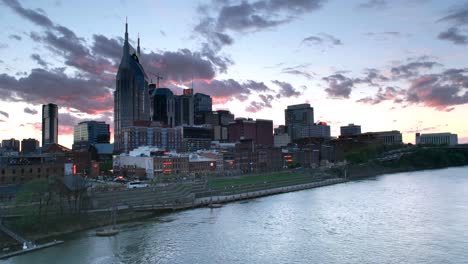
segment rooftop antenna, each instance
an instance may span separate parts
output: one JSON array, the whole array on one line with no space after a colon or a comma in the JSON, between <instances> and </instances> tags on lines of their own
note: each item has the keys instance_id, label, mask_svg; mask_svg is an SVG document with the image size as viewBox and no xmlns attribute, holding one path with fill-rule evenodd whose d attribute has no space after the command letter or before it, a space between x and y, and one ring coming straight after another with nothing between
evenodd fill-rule
<instances>
[{"instance_id":1,"label":"rooftop antenna","mask_svg":"<svg viewBox=\"0 0 468 264\"><path fill-rule=\"evenodd\" d=\"M140 56L140 40L139 33L138 31L138 35L137 48L137 54L139 58Z\"/></svg>"}]
</instances>

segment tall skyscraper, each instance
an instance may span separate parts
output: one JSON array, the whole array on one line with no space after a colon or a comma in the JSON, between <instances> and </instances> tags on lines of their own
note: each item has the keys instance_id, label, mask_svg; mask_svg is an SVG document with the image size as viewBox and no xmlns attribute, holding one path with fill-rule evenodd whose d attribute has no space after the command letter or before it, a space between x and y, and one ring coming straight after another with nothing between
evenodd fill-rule
<instances>
[{"instance_id":1,"label":"tall skyscraper","mask_svg":"<svg viewBox=\"0 0 468 264\"><path fill-rule=\"evenodd\" d=\"M166 88L157 88L156 90L155 88L151 97L152 115L152 120L161 123L161 125L169 127L175 127L175 98L173 93L170 89Z\"/></svg>"},{"instance_id":2,"label":"tall skyscraper","mask_svg":"<svg viewBox=\"0 0 468 264\"><path fill-rule=\"evenodd\" d=\"M185 89L183 93L183 95L178 96L175 103L176 109L175 113L176 115L176 125L186 125L193 126L194 124L194 100L193 89Z\"/></svg>"},{"instance_id":3,"label":"tall skyscraper","mask_svg":"<svg viewBox=\"0 0 468 264\"><path fill-rule=\"evenodd\" d=\"M201 125L206 123L205 116L208 113L212 112L212 100L211 96L204 94L200 93L196 93L194 96L194 124L197 125Z\"/></svg>"},{"instance_id":4,"label":"tall skyscraper","mask_svg":"<svg viewBox=\"0 0 468 264\"><path fill-rule=\"evenodd\" d=\"M42 146L49 144L58 144L58 105L50 103L51 104L43 105L42 110Z\"/></svg>"},{"instance_id":5,"label":"tall skyscraper","mask_svg":"<svg viewBox=\"0 0 468 264\"><path fill-rule=\"evenodd\" d=\"M84 121L75 126L74 127L74 141L73 148L74 150L86 148L92 144L104 143L109 143L110 137L109 125L102 121Z\"/></svg>"},{"instance_id":6,"label":"tall skyscraper","mask_svg":"<svg viewBox=\"0 0 468 264\"><path fill-rule=\"evenodd\" d=\"M285 110L285 124L288 133L292 140L300 138L301 131L305 127L314 125L314 115L313 108L308 104L300 104L288 106Z\"/></svg>"},{"instance_id":7,"label":"tall skyscraper","mask_svg":"<svg viewBox=\"0 0 468 264\"><path fill-rule=\"evenodd\" d=\"M133 126L135 121L150 121L150 104L148 88L148 78L140 62L140 39L138 38L138 45L136 51L131 51L128 36L128 25L126 22L125 34L122 59L116 77L116 89L114 93L114 148L117 153L123 150L123 140L122 128Z\"/></svg>"}]
</instances>

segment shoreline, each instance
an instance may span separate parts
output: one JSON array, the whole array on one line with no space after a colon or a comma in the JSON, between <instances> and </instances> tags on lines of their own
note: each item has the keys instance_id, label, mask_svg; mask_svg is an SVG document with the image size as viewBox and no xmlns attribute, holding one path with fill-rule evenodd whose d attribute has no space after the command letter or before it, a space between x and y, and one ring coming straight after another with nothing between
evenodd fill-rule
<instances>
[{"instance_id":1,"label":"shoreline","mask_svg":"<svg viewBox=\"0 0 468 264\"><path fill-rule=\"evenodd\" d=\"M193 202L179 205L164 209L154 208L131 208L119 210L117 221L119 225L136 221L148 219L155 216L178 211L187 210L204 207L209 207L210 204L226 204L238 201L259 198L284 193L316 188L374 177L383 175L407 172L424 171L452 168L468 167L467 165L436 168L390 168L375 164L362 164L349 167L351 176L347 178L335 178L307 183L286 186L236 194L195 198ZM39 233L33 234L25 234L30 240L48 242L46 241L100 227L107 226L107 224L103 224L93 220L106 214L99 211L86 216L87 221L78 225L72 225L68 230L50 232L43 234ZM13 249L19 245L16 243L4 243L1 248L9 247ZM361 173L351 173L357 169Z\"/></svg>"}]
</instances>

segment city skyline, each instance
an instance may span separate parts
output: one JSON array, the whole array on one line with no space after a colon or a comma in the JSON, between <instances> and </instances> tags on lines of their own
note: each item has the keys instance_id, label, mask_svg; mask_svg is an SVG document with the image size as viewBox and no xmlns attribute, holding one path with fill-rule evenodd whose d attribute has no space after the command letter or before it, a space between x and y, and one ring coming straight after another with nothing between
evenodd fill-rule
<instances>
[{"instance_id":1,"label":"city skyline","mask_svg":"<svg viewBox=\"0 0 468 264\"><path fill-rule=\"evenodd\" d=\"M73 143L73 126L84 120L105 121L113 126L113 95L117 68L121 58L125 20L128 15L130 44L135 47L138 33L141 39L142 54L141 59L149 78L155 80L154 73L163 75L162 85L179 94L193 82L195 92L205 93L213 97L214 109L228 109L238 117L273 119L274 127L284 124L284 110L289 104L310 103L316 114L316 121L325 121L332 126L332 136L338 136L340 127L352 123L361 125L363 132L399 129L403 133L404 141L414 143L414 132L450 132L458 134L460 143L468 143L468 126L461 121L468 110L468 78L465 67L467 37L463 35L468 19L468 5L456 5L457 1L448 1L444 4L421 0L392 2L381 0L341 2L349 8L340 7L338 1L288 1L288 5L278 1L204 1L198 4L179 1L140 2L145 8L137 8L125 1L108 9L84 4L77 8L74 4L57 1L33 2L0 0L0 22L7 28L0 37L0 93L1 97L0 122L1 138L41 138L41 104L53 103L59 105L59 143L68 147ZM189 22L180 23L180 17L192 17ZM105 10L104 15L91 10ZM400 16L402 12L415 16Z\"/></svg>"}]
</instances>

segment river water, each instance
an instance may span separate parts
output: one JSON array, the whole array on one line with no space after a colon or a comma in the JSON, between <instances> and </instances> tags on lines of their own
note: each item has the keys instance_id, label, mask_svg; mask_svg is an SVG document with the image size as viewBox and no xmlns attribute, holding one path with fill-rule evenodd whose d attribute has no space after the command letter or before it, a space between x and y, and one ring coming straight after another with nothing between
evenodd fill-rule
<instances>
[{"instance_id":1,"label":"river water","mask_svg":"<svg viewBox=\"0 0 468 264\"><path fill-rule=\"evenodd\" d=\"M164 215L146 221L122 225L121 233L114 237L95 237L94 230L63 237L67 241L61 245L9 259L5 263L63 263L67 264L84 263L468 263L468 167L386 175L358 181L228 204L218 209L201 208Z\"/></svg>"}]
</instances>

